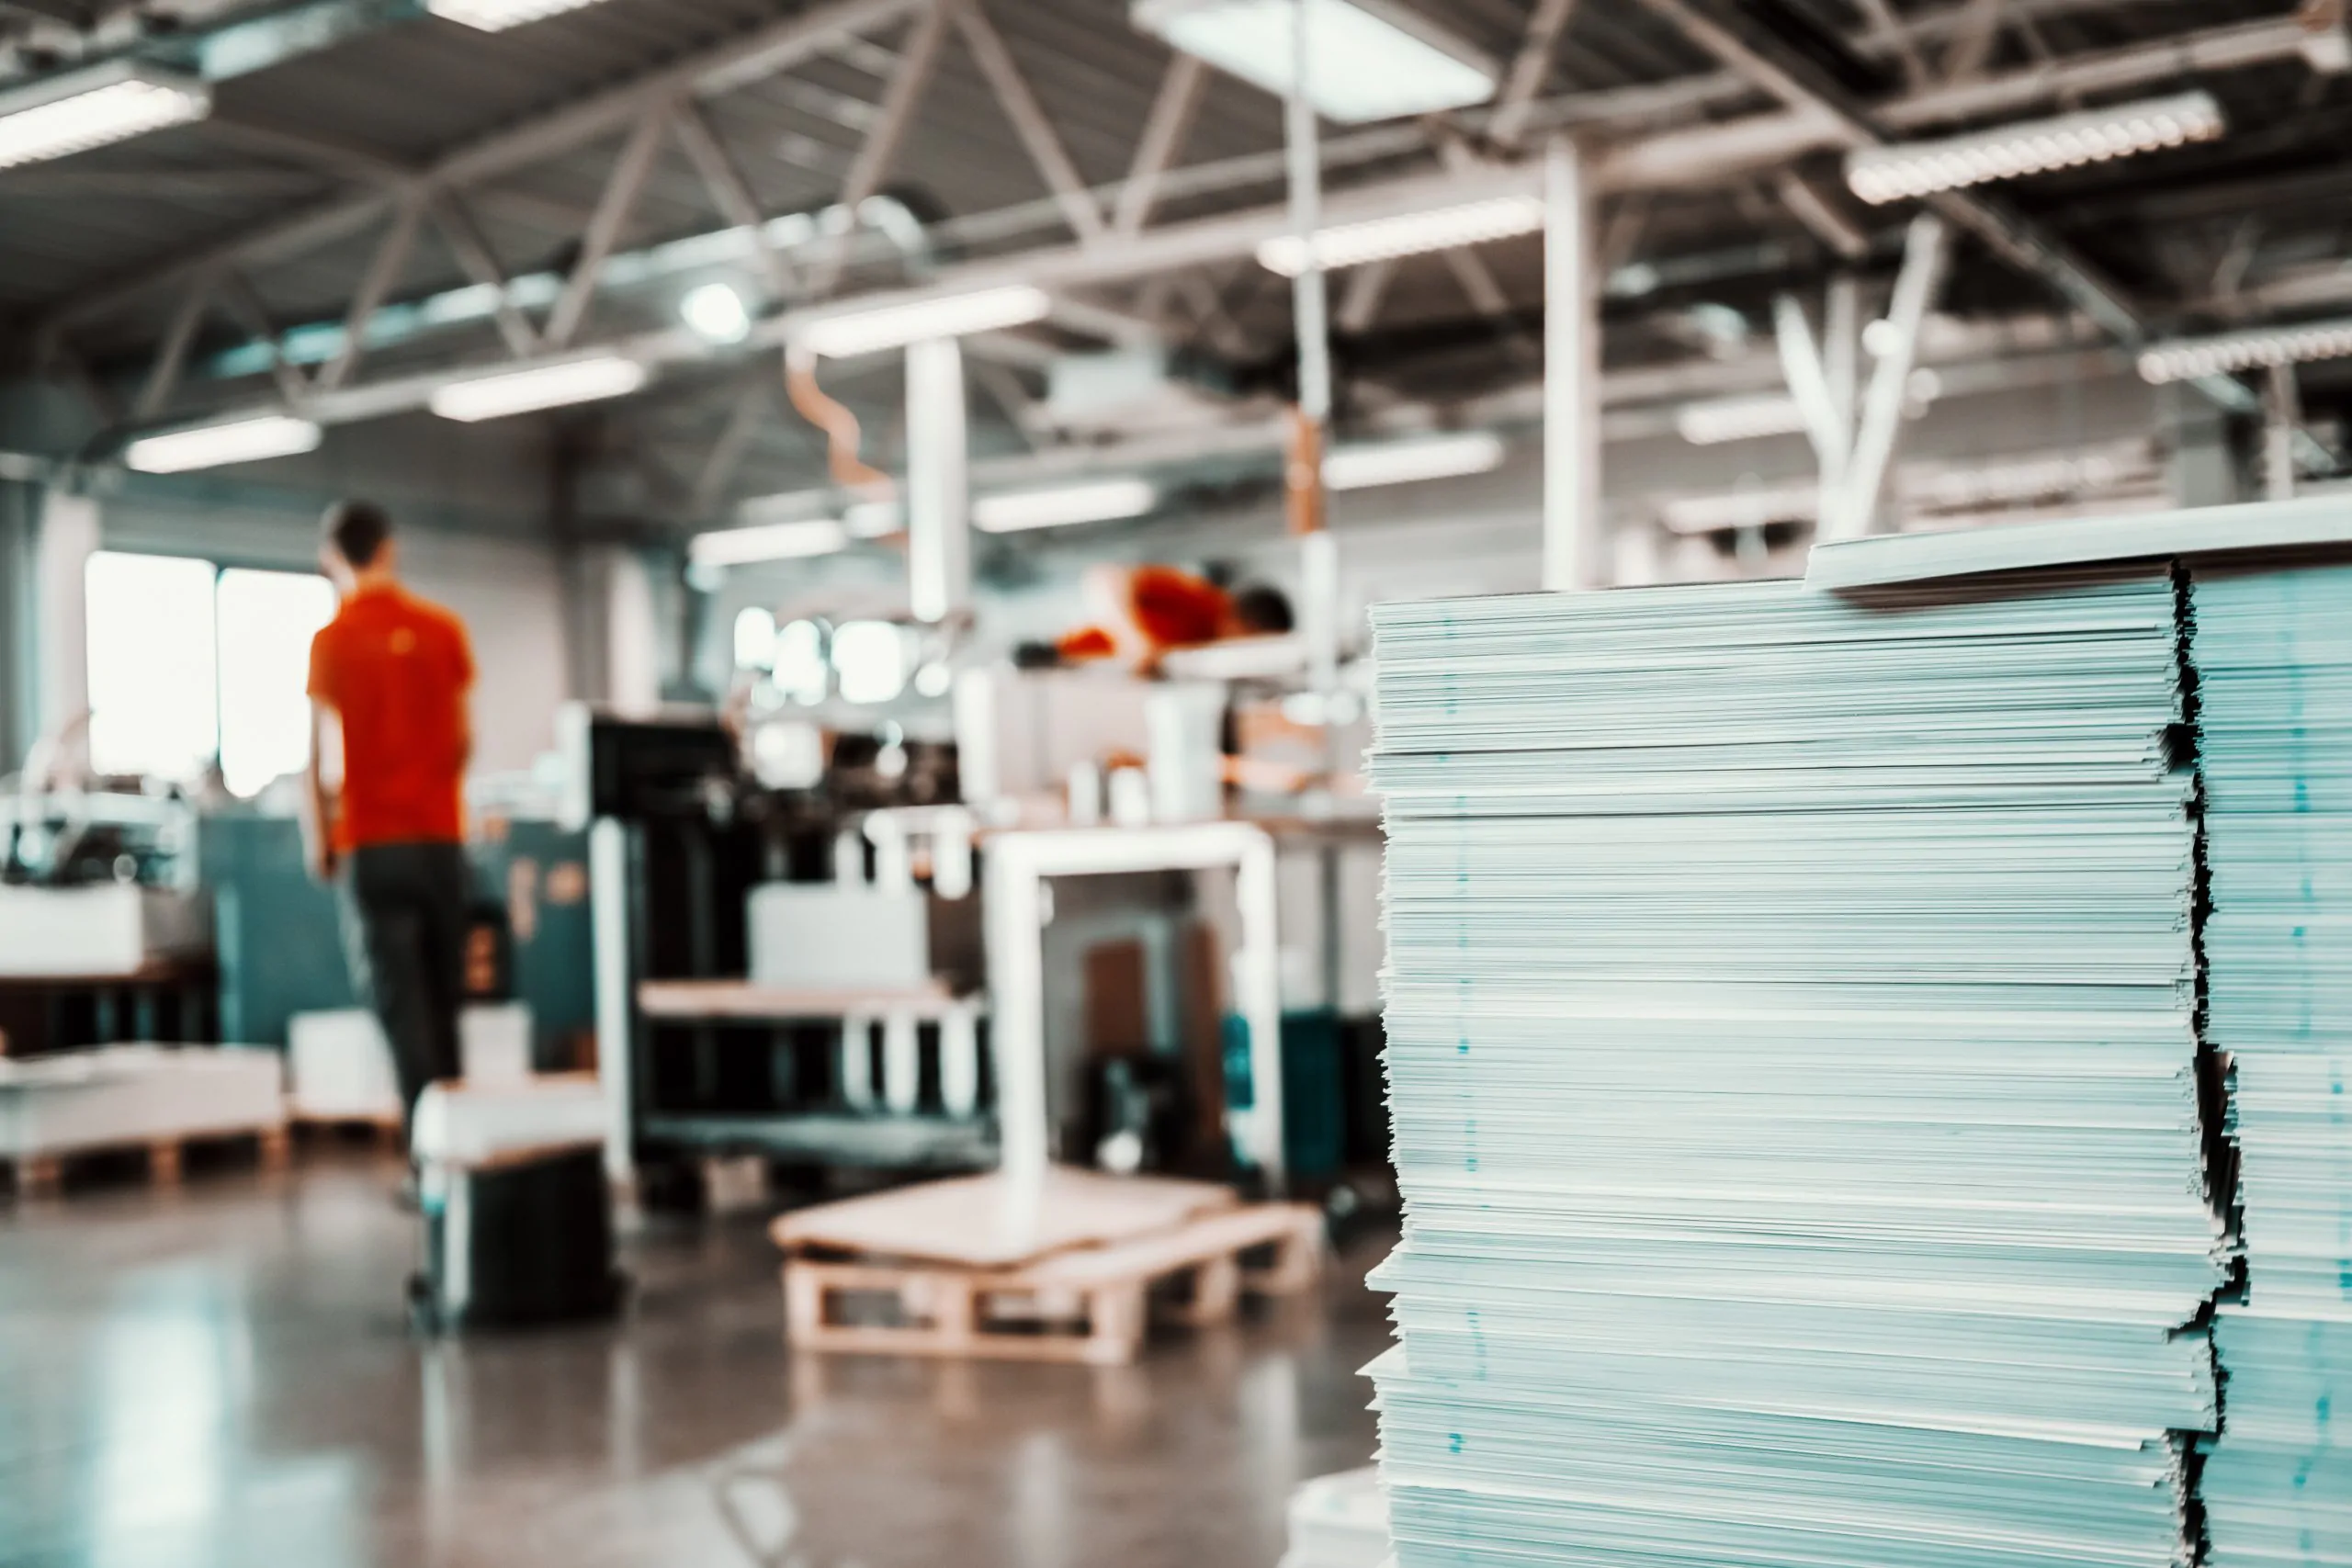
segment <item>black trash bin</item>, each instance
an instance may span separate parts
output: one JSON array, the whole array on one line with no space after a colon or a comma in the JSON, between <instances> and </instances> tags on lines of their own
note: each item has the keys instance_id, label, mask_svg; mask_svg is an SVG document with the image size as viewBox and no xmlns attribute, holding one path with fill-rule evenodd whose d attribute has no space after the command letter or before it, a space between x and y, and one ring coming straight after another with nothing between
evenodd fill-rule
<instances>
[{"instance_id":1,"label":"black trash bin","mask_svg":"<svg viewBox=\"0 0 2352 1568\"><path fill-rule=\"evenodd\" d=\"M614 1263L612 1209L602 1149L592 1143L508 1150L475 1162L430 1162L419 1177L425 1265L411 1282L412 1305L419 1325L431 1332L453 1332L480 1327L515 1327L598 1318L616 1311L625 1284Z\"/></svg>"}]
</instances>

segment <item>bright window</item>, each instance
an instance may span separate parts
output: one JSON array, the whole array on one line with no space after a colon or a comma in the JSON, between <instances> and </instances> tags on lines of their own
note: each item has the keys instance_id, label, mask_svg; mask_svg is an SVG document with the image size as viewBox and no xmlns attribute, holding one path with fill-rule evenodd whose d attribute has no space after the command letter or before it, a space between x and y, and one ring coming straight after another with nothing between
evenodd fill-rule
<instances>
[{"instance_id":1,"label":"bright window","mask_svg":"<svg viewBox=\"0 0 2352 1568\"><path fill-rule=\"evenodd\" d=\"M192 784L216 758L232 792L249 798L280 776L303 769L309 756L308 660L311 638L334 614L334 590L316 574L231 570L199 559L102 552L90 558L85 579L93 766L101 773L142 773Z\"/></svg>"},{"instance_id":2,"label":"bright window","mask_svg":"<svg viewBox=\"0 0 2352 1568\"><path fill-rule=\"evenodd\" d=\"M817 623L806 619L794 621L778 630L774 646L773 673L775 685L795 701L811 705L824 701L830 689L830 671L826 656L824 634Z\"/></svg>"},{"instance_id":3,"label":"bright window","mask_svg":"<svg viewBox=\"0 0 2352 1568\"><path fill-rule=\"evenodd\" d=\"M217 752L218 725L214 565L201 560L101 552L90 557L85 572L91 761L101 774L152 774L192 784Z\"/></svg>"},{"instance_id":4,"label":"bright window","mask_svg":"<svg viewBox=\"0 0 2352 1568\"><path fill-rule=\"evenodd\" d=\"M220 756L227 788L249 798L283 775L303 770L310 755L310 707L306 691L310 649L313 636L332 619L337 604L332 584L317 574L228 570L218 580Z\"/></svg>"},{"instance_id":5,"label":"bright window","mask_svg":"<svg viewBox=\"0 0 2352 1568\"><path fill-rule=\"evenodd\" d=\"M886 704L898 697L908 682L910 660L907 637L900 627L888 622L850 622L836 629L832 641L832 663L842 698L853 704Z\"/></svg>"},{"instance_id":6,"label":"bright window","mask_svg":"<svg viewBox=\"0 0 2352 1568\"><path fill-rule=\"evenodd\" d=\"M734 659L738 669L767 671L773 668L776 659L777 629L773 612L756 606L745 608L739 613L733 626Z\"/></svg>"}]
</instances>

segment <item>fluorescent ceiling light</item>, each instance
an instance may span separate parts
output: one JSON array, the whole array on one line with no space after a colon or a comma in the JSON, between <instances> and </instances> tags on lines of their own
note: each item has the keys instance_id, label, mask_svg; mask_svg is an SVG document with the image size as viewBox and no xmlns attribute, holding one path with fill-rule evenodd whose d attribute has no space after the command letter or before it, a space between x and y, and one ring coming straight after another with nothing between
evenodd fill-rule
<instances>
[{"instance_id":1,"label":"fluorescent ceiling light","mask_svg":"<svg viewBox=\"0 0 2352 1568\"><path fill-rule=\"evenodd\" d=\"M1495 95L1500 74L1493 60L1418 14L1383 0L1306 0L1312 53L1306 94L1320 116L1351 124L1456 109L1485 102ZM1297 0L1138 0L1130 13L1135 25L1183 51L1278 96L1288 96L1293 85Z\"/></svg>"},{"instance_id":2,"label":"fluorescent ceiling light","mask_svg":"<svg viewBox=\"0 0 2352 1568\"><path fill-rule=\"evenodd\" d=\"M2262 328L2198 339L2182 340L2151 346L2138 356L2137 367L2142 378L2154 385L2268 367L2352 356L2352 320L2337 320Z\"/></svg>"},{"instance_id":3,"label":"fluorescent ceiling light","mask_svg":"<svg viewBox=\"0 0 2352 1568\"><path fill-rule=\"evenodd\" d=\"M685 294L679 304L680 317L690 329L707 341L719 344L740 344L749 337L752 325L751 312L742 297L734 288L721 281L701 285Z\"/></svg>"},{"instance_id":4,"label":"fluorescent ceiling light","mask_svg":"<svg viewBox=\"0 0 2352 1568\"><path fill-rule=\"evenodd\" d=\"M1683 439L1695 445L1714 445L1764 436L1803 433L1805 422L1793 398L1785 395L1766 394L1723 399L1685 404L1676 414L1677 430Z\"/></svg>"},{"instance_id":5,"label":"fluorescent ceiling light","mask_svg":"<svg viewBox=\"0 0 2352 1568\"><path fill-rule=\"evenodd\" d=\"M2034 121L2000 126L1949 138L1856 150L1847 159L1847 180L1857 197L1874 204L2212 140L2226 130L2220 106L2210 94L2199 91L2160 99L2137 101Z\"/></svg>"},{"instance_id":6,"label":"fluorescent ceiling light","mask_svg":"<svg viewBox=\"0 0 2352 1568\"><path fill-rule=\"evenodd\" d=\"M133 64L119 64L76 73L0 96L0 169L53 159L206 117L210 109L209 89L199 80Z\"/></svg>"},{"instance_id":7,"label":"fluorescent ceiling light","mask_svg":"<svg viewBox=\"0 0 2352 1568\"><path fill-rule=\"evenodd\" d=\"M2125 467L2110 455L2030 457L1990 465L1970 465L1928 470L1905 476L1898 487L1905 499L1937 511L1973 511L1990 506L2013 505L2111 490L2126 476Z\"/></svg>"},{"instance_id":8,"label":"fluorescent ceiling light","mask_svg":"<svg viewBox=\"0 0 2352 1568\"><path fill-rule=\"evenodd\" d=\"M772 524L706 533L693 536L688 543L689 562L698 568L731 567L768 561L808 558L838 552L849 544L852 536L843 523L827 518L795 522Z\"/></svg>"},{"instance_id":9,"label":"fluorescent ceiling light","mask_svg":"<svg viewBox=\"0 0 2352 1568\"><path fill-rule=\"evenodd\" d=\"M1044 319L1051 310L1051 299L1043 290L1025 285L1011 285L952 296L877 306L824 316L801 324L794 334L798 344L816 354L832 356L854 355L1029 323Z\"/></svg>"},{"instance_id":10,"label":"fluorescent ceiling light","mask_svg":"<svg viewBox=\"0 0 2352 1568\"><path fill-rule=\"evenodd\" d=\"M1473 432L1457 434L1339 448L1325 456L1323 479L1329 490L1346 491L1475 474L1492 470L1501 463L1505 450L1503 440L1489 432Z\"/></svg>"},{"instance_id":11,"label":"fluorescent ceiling light","mask_svg":"<svg viewBox=\"0 0 2352 1568\"><path fill-rule=\"evenodd\" d=\"M1158 502L1158 493L1148 482L1138 479L1121 479L1043 490L991 495L977 499L970 509L973 525L985 531L998 533L1124 519L1148 513Z\"/></svg>"},{"instance_id":12,"label":"fluorescent ceiling light","mask_svg":"<svg viewBox=\"0 0 2352 1568\"><path fill-rule=\"evenodd\" d=\"M854 502L844 509L842 520L852 536L861 539L880 538L902 531L904 525L902 507L895 501Z\"/></svg>"},{"instance_id":13,"label":"fluorescent ceiling light","mask_svg":"<svg viewBox=\"0 0 2352 1568\"><path fill-rule=\"evenodd\" d=\"M647 367L635 360L605 355L454 382L435 390L429 402L434 412L446 418L469 423L628 395L642 387L648 378Z\"/></svg>"},{"instance_id":14,"label":"fluorescent ceiling light","mask_svg":"<svg viewBox=\"0 0 2352 1568\"><path fill-rule=\"evenodd\" d=\"M1378 260L1460 247L1541 231L1546 219L1544 203L1534 197L1505 197L1449 208L1337 225L1317 231L1313 248L1325 269L1338 269ZM1308 247L1295 233L1268 240L1257 248L1260 264L1283 276L1295 276L1305 269Z\"/></svg>"},{"instance_id":15,"label":"fluorescent ceiling light","mask_svg":"<svg viewBox=\"0 0 2352 1568\"><path fill-rule=\"evenodd\" d=\"M322 428L311 421L283 415L266 416L176 431L135 440L125 449L124 461L134 470L156 474L174 473L311 452L322 443Z\"/></svg>"},{"instance_id":16,"label":"fluorescent ceiling light","mask_svg":"<svg viewBox=\"0 0 2352 1568\"><path fill-rule=\"evenodd\" d=\"M585 6L595 0L428 0L427 8L432 14L486 31L499 31Z\"/></svg>"}]
</instances>

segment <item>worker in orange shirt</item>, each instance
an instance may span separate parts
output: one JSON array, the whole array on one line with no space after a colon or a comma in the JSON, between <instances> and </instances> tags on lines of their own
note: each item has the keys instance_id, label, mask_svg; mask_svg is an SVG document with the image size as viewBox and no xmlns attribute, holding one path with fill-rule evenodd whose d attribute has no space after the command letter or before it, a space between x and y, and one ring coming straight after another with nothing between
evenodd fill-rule
<instances>
[{"instance_id":1,"label":"worker in orange shirt","mask_svg":"<svg viewBox=\"0 0 2352 1568\"><path fill-rule=\"evenodd\" d=\"M312 642L308 689L314 713L309 795L314 867L341 895L346 950L359 991L384 1025L408 1117L427 1084L460 1074L458 1034L469 886L463 840L462 779L473 748L468 698L476 673L467 632L457 616L406 592L397 578L397 549L388 514L373 503L352 500L327 511L320 560L342 597L338 614ZM340 792L330 787L326 764L338 734L342 762Z\"/></svg>"},{"instance_id":2,"label":"worker in orange shirt","mask_svg":"<svg viewBox=\"0 0 2352 1568\"><path fill-rule=\"evenodd\" d=\"M1133 567L1101 565L1089 569L1081 584L1091 623L1049 644L1028 644L1016 650L1016 663L1031 668L1114 660L1143 674L1153 673L1166 652L1232 639L1285 634L1294 627L1290 604L1279 590L1260 584L1231 592L1206 577L1174 567L1148 564Z\"/></svg>"}]
</instances>

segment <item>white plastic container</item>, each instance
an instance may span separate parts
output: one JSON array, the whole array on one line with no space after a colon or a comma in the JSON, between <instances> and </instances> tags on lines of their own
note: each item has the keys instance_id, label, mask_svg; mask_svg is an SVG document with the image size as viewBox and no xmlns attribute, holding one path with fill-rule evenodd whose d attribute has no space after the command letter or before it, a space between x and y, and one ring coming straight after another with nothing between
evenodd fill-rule
<instances>
[{"instance_id":1,"label":"white plastic container","mask_svg":"<svg viewBox=\"0 0 2352 1568\"><path fill-rule=\"evenodd\" d=\"M289 1021L288 1079L288 1099L291 1114L306 1121L398 1120L401 1113L401 1101L389 1045L376 1016L365 1010L350 1009L297 1014Z\"/></svg>"},{"instance_id":2,"label":"white plastic container","mask_svg":"<svg viewBox=\"0 0 2352 1568\"><path fill-rule=\"evenodd\" d=\"M920 989L932 984L928 894L919 888L890 890L851 883L775 884L754 887L748 901L751 979L764 987L888 991Z\"/></svg>"},{"instance_id":3,"label":"white plastic container","mask_svg":"<svg viewBox=\"0 0 2352 1568\"><path fill-rule=\"evenodd\" d=\"M603 1145L607 1113L602 1090L594 1074L560 1074L494 1085L469 1083L432 1085L420 1099L412 1136L412 1153L420 1164L473 1167L534 1149Z\"/></svg>"},{"instance_id":4,"label":"white plastic container","mask_svg":"<svg viewBox=\"0 0 2352 1568\"><path fill-rule=\"evenodd\" d=\"M471 1086L510 1085L529 1080L533 1068L533 1014L526 1002L472 1004L462 1010L459 1021L460 1060L463 1077Z\"/></svg>"}]
</instances>

